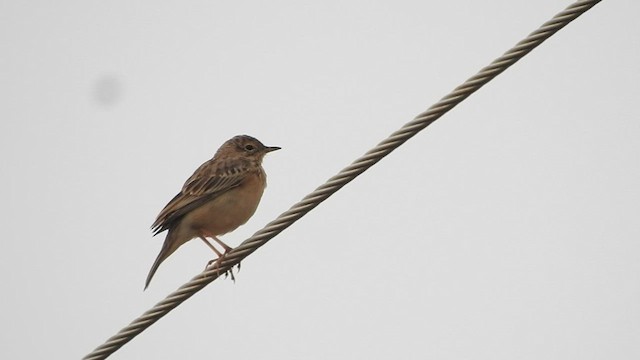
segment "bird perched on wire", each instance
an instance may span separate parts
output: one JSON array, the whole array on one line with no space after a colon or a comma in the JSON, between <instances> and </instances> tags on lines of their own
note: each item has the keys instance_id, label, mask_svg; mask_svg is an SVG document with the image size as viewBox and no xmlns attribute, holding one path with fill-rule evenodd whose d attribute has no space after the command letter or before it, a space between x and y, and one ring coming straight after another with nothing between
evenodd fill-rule
<instances>
[{"instance_id":1,"label":"bird perched on wire","mask_svg":"<svg viewBox=\"0 0 640 360\"><path fill-rule=\"evenodd\" d=\"M232 231L248 221L255 211L259 203L266 185L266 174L262 166L262 160L267 153L280 149L280 147L269 147L252 137L245 135L238 135L227 141L218 149L213 158L202 164L185 183L182 189L162 210L151 227L155 235L168 230L163 246L151 268L145 283L145 290L161 263L179 247L193 238L200 238L215 252L219 259L232 248L216 237ZM206 239L211 238L225 250L223 254Z\"/></svg>"}]
</instances>

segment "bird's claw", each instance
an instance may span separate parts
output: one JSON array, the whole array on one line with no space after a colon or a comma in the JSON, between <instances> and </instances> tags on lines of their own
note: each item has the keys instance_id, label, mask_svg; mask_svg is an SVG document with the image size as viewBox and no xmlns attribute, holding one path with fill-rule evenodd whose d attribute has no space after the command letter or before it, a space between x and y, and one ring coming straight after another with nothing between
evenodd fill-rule
<instances>
[{"instance_id":1,"label":"bird's claw","mask_svg":"<svg viewBox=\"0 0 640 360\"><path fill-rule=\"evenodd\" d=\"M205 271L212 267L212 266L218 270L216 275L219 277L220 275L220 261L225 258L223 253L222 257L210 260L205 267ZM235 283L235 278L233 270L233 266L230 270L225 271L224 276L225 274L225 279L229 277L230 276L232 281ZM240 263L237 263L238 271L239 271L241 267Z\"/></svg>"}]
</instances>

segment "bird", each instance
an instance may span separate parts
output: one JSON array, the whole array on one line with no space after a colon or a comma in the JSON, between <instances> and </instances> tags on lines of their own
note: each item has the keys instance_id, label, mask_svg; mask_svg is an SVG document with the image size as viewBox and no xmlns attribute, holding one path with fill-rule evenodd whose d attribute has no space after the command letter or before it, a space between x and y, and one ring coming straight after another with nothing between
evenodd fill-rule
<instances>
[{"instance_id":1,"label":"bird","mask_svg":"<svg viewBox=\"0 0 640 360\"><path fill-rule=\"evenodd\" d=\"M184 184L181 190L161 211L151 227L154 236L167 230L163 245L149 272L145 284L146 290L160 264L183 244L194 238L200 238L221 259L231 248L217 237L230 232L247 222L256 210L266 186L266 174L261 164L266 154L282 148L274 146L265 146L256 138L246 135L238 135L224 142L211 159L203 163ZM211 238L225 250L223 254L206 239Z\"/></svg>"}]
</instances>

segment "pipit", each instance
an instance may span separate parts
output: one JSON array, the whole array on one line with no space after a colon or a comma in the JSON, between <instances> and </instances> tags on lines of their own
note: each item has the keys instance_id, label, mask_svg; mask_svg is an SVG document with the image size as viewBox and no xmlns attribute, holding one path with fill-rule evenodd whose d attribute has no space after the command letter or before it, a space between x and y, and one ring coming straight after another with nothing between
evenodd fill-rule
<instances>
[{"instance_id":1,"label":"pipit","mask_svg":"<svg viewBox=\"0 0 640 360\"><path fill-rule=\"evenodd\" d=\"M198 238L205 242L216 254L220 260L231 248L219 239L218 236L231 232L248 221L255 212L266 186L266 174L262 166L262 160L267 153L280 149L279 147L267 147L255 138L245 135L240 135L228 140L218 149L213 158L202 164L185 183L182 189L162 210L153 224L152 229L155 235L168 230L163 246L151 268L145 283L145 290L161 263L177 249L191 239ZM225 250L223 254L206 239L211 238Z\"/></svg>"}]
</instances>

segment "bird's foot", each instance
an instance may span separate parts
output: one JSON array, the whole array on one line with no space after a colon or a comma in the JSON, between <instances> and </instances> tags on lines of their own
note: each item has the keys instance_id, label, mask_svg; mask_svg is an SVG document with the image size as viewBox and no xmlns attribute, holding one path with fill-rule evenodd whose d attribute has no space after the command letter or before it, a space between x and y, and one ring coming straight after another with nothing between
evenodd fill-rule
<instances>
[{"instance_id":1,"label":"bird's foot","mask_svg":"<svg viewBox=\"0 0 640 360\"><path fill-rule=\"evenodd\" d=\"M235 283L235 278L233 270L233 266L231 269L226 272L225 273L225 279L229 276L230 276L232 281ZM239 272L241 267L241 265L240 261L237 265L238 272Z\"/></svg>"},{"instance_id":2,"label":"bird's foot","mask_svg":"<svg viewBox=\"0 0 640 360\"><path fill-rule=\"evenodd\" d=\"M233 272L233 268L232 268L226 272L225 273L225 279L230 276L232 281L235 283L235 277Z\"/></svg>"},{"instance_id":3,"label":"bird's foot","mask_svg":"<svg viewBox=\"0 0 640 360\"><path fill-rule=\"evenodd\" d=\"M215 259L210 260L205 267L205 271L210 269L211 268L217 269L217 276L220 276L220 268L221 262L224 258L225 257L223 253L221 256Z\"/></svg>"},{"instance_id":4,"label":"bird's foot","mask_svg":"<svg viewBox=\"0 0 640 360\"><path fill-rule=\"evenodd\" d=\"M222 254L219 258L213 259L209 261L205 267L205 271L210 269L212 267L218 270L216 275L219 277L220 275L220 268L221 260L225 259L225 254ZM225 279L230 276L231 280L235 282L235 277L233 271L233 267L229 270L225 271L224 276L225 274ZM238 269L240 269L240 264L238 264Z\"/></svg>"}]
</instances>

